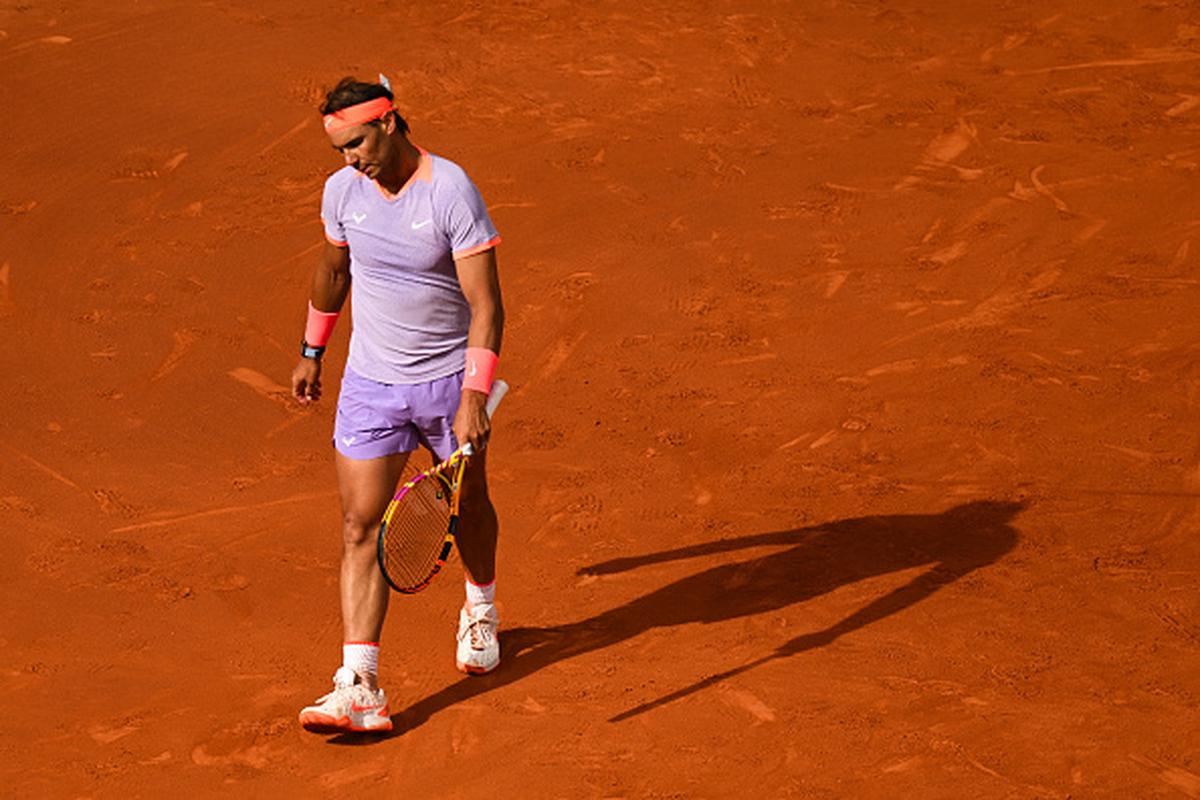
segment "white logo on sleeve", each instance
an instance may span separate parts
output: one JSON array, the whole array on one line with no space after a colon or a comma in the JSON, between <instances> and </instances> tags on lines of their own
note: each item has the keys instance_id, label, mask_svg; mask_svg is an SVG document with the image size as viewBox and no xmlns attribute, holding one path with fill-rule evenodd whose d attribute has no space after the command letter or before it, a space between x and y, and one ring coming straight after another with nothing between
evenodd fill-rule
<instances>
[{"instance_id":1,"label":"white logo on sleeve","mask_svg":"<svg viewBox=\"0 0 1200 800\"><path fill-rule=\"evenodd\" d=\"M414 221L411 224L411 228L414 230L418 230L430 224L433 220L429 219L418 223Z\"/></svg>"},{"instance_id":2,"label":"white logo on sleeve","mask_svg":"<svg viewBox=\"0 0 1200 800\"><path fill-rule=\"evenodd\" d=\"M477 367L476 363L473 359L470 363L468 374L471 378L472 377L476 376L477 372Z\"/></svg>"},{"instance_id":3,"label":"white logo on sleeve","mask_svg":"<svg viewBox=\"0 0 1200 800\"><path fill-rule=\"evenodd\" d=\"M342 438L342 444L348 447L354 444L357 440L357 436L348 436Z\"/></svg>"},{"instance_id":4,"label":"white logo on sleeve","mask_svg":"<svg viewBox=\"0 0 1200 800\"><path fill-rule=\"evenodd\" d=\"M367 215L365 213L361 213L355 212L352 216L356 224L361 224L365 220Z\"/></svg>"}]
</instances>

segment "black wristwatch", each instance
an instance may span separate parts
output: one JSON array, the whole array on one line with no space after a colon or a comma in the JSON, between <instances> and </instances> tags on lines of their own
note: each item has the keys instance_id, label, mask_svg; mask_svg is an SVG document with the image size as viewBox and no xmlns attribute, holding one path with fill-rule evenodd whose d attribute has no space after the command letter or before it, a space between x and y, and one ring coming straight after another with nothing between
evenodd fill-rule
<instances>
[{"instance_id":1,"label":"black wristwatch","mask_svg":"<svg viewBox=\"0 0 1200 800\"><path fill-rule=\"evenodd\" d=\"M320 360L326 350L326 346L316 346L310 345L302 339L300 352L302 357L316 360Z\"/></svg>"}]
</instances>

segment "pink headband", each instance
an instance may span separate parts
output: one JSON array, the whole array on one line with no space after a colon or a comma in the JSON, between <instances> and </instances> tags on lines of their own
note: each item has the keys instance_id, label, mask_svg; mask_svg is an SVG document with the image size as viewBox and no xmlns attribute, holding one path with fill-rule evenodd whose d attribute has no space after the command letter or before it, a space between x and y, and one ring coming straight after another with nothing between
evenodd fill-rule
<instances>
[{"instance_id":1,"label":"pink headband","mask_svg":"<svg viewBox=\"0 0 1200 800\"><path fill-rule=\"evenodd\" d=\"M323 116L324 127L327 133L331 133L379 119L394 109L391 101L385 97L379 97L337 111Z\"/></svg>"}]
</instances>

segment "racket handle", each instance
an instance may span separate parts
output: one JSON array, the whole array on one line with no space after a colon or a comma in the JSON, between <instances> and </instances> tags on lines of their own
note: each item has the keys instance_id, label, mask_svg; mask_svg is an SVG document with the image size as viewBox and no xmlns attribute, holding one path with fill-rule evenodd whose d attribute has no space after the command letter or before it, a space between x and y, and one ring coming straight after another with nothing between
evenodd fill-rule
<instances>
[{"instance_id":1,"label":"racket handle","mask_svg":"<svg viewBox=\"0 0 1200 800\"><path fill-rule=\"evenodd\" d=\"M485 406L485 410L490 420L494 414L498 406L509 389L509 385L502 379L496 379L493 383ZM469 442L462 447L462 453L466 456L470 456L474 454L474 450Z\"/></svg>"},{"instance_id":2,"label":"racket handle","mask_svg":"<svg viewBox=\"0 0 1200 800\"><path fill-rule=\"evenodd\" d=\"M503 379L497 379L493 382L485 408L486 412L489 418L493 416L498 406L509 389L509 385Z\"/></svg>"}]
</instances>

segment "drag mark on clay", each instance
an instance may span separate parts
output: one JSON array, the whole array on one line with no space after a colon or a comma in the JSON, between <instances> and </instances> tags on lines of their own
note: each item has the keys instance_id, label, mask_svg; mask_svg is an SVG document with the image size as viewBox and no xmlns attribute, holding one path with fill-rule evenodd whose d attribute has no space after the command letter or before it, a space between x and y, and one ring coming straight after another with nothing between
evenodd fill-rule
<instances>
[{"instance_id":1,"label":"drag mark on clay","mask_svg":"<svg viewBox=\"0 0 1200 800\"><path fill-rule=\"evenodd\" d=\"M537 530L533 531L529 536L529 541L533 542L537 541L549 531L556 529L559 522L566 518L566 511L556 511L546 518L546 522Z\"/></svg>"},{"instance_id":2,"label":"drag mark on clay","mask_svg":"<svg viewBox=\"0 0 1200 800\"><path fill-rule=\"evenodd\" d=\"M39 461L28 455L7 445L6 449L25 460L38 469L56 480L74 489L81 490L81 487L65 476Z\"/></svg>"},{"instance_id":3,"label":"drag mark on clay","mask_svg":"<svg viewBox=\"0 0 1200 800\"><path fill-rule=\"evenodd\" d=\"M110 489L94 489L90 494L103 513L124 516L137 516L137 511L133 506L123 500L119 493Z\"/></svg>"},{"instance_id":4,"label":"drag mark on clay","mask_svg":"<svg viewBox=\"0 0 1200 800\"><path fill-rule=\"evenodd\" d=\"M837 429L831 429L809 445L809 450L815 450L828 444L836 438L837 434Z\"/></svg>"},{"instance_id":5,"label":"drag mark on clay","mask_svg":"<svg viewBox=\"0 0 1200 800\"><path fill-rule=\"evenodd\" d=\"M1168 604L1151 607L1152 613L1173 633L1193 645L1200 645L1200 629L1189 621L1184 610Z\"/></svg>"},{"instance_id":6,"label":"drag mark on clay","mask_svg":"<svg viewBox=\"0 0 1200 800\"><path fill-rule=\"evenodd\" d=\"M380 759L367 764L357 764L322 774L318 780L325 789L337 789L364 780L378 781L388 776L389 769L386 761Z\"/></svg>"},{"instance_id":7,"label":"drag mark on clay","mask_svg":"<svg viewBox=\"0 0 1200 800\"><path fill-rule=\"evenodd\" d=\"M922 328L910 333L895 337L885 342L886 347L909 341L924 334L948 330L972 330L999 325L1014 314L1030 306L1036 301L1053 298L1044 298L1040 295L1061 277L1063 271L1055 266L1040 273L1031 279L1027 288L1019 291L1001 290L980 302L974 309L967 314Z\"/></svg>"},{"instance_id":8,"label":"drag mark on clay","mask_svg":"<svg viewBox=\"0 0 1200 800\"><path fill-rule=\"evenodd\" d=\"M254 370L240 366L228 372L229 376L244 384L262 396L279 404L290 410L296 410L291 403L291 393L289 389L276 383L266 376Z\"/></svg>"},{"instance_id":9,"label":"drag mark on clay","mask_svg":"<svg viewBox=\"0 0 1200 800\"><path fill-rule=\"evenodd\" d=\"M888 773L892 773L905 772L914 768L924 763L925 759L923 756L915 756L890 765L883 768L881 772Z\"/></svg>"},{"instance_id":10,"label":"drag mark on clay","mask_svg":"<svg viewBox=\"0 0 1200 800\"><path fill-rule=\"evenodd\" d=\"M1188 112L1200 105L1200 96L1180 93L1184 99L1163 113L1169 117L1176 117Z\"/></svg>"},{"instance_id":11,"label":"drag mark on clay","mask_svg":"<svg viewBox=\"0 0 1200 800\"><path fill-rule=\"evenodd\" d=\"M958 241L928 256L921 259L921 261L936 264L940 266L945 266L965 256L968 251L968 245L966 241Z\"/></svg>"},{"instance_id":12,"label":"drag mark on clay","mask_svg":"<svg viewBox=\"0 0 1200 800\"><path fill-rule=\"evenodd\" d=\"M243 766L261 770L268 766L270 745L266 743L253 744L243 747L234 747L225 752L220 751L226 749L225 737L220 737L219 743L210 749L207 745L197 745L193 750L191 756L193 763L199 766Z\"/></svg>"},{"instance_id":13,"label":"drag mark on clay","mask_svg":"<svg viewBox=\"0 0 1200 800\"><path fill-rule=\"evenodd\" d=\"M916 171L926 171L949 168L958 173L961 178L968 179L976 178L983 173L977 170L965 170L957 167L952 163L970 148L972 143L977 141L977 129L965 120L960 118L955 128L938 135L928 144L920 162L916 167ZM910 174L895 185L892 190L901 190L908 189L921 182L922 178L915 174Z\"/></svg>"},{"instance_id":14,"label":"drag mark on clay","mask_svg":"<svg viewBox=\"0 0 1200 800\"><path fill-rule=\"evenodd\" d=\"M1160 278L1139 276L1120 272L1108 272L1105 276L1125 281L1147 283L1168 286L1190 287L1200 285L1200 280L1180 278Z\"/></svg>"},{"instance_id":15,"label":"drag mark on clay","mask_svg":"<svg viewBox=\"0 0 1200 800\"><path fill-rule=\"evenodd\" d=\"M560 339L552 346L549 353L544 357L544 363L537 376L537 381L542 381L554 373L563 365L586 335L586 330L577 335Z\"/></svg>"},{"instance_id":16,"label":"drag mark on clay","mask_svg":"<svg viewBox=\"0 0 1200 800\"><path fill-rule=\"evenodd\" d=\"M62 35L52 35L25 42L21 44L14 46L10 52L16 52L36 46L40 44L47 44L63 46L72 42L72 38Z\"/></svg>"},{"instance_id":17,"label":"drag mark on clay","mask_svg":"<svg viewBox=\"0 0 1200 800\"><path fill-rule=\"evenodd\" d=\"M1172 270L1176 270L1183 266L1187 259L1190 249L1190 239L1182 243L1177 250L1168 268Z\"/></svg>"},{"instance_id":18,"label":"drag mark on clay","mask_svg":"<svg viewBox=\"0 0 1200 800\"><path fill-rule=\"evenodd\" d=\"M1149 462L1157 458L1156 454L1131 448L1101 443L1106 448L1143 462Z\"/></svg>"},{"instance_id":19,"label":"drag mark on clay","mask_svg":"<svg viewBox=\"0 0 1200 800\"><path fill-rule=\"evenodd\" d=\"M718 365L736 365L752 363L756 363L778 359L778 354L770 352L755 355L725 360L718 362Z\"/></svg>"},{"instance_id":20,"label":"drag mark on clay","mask_svg":"<svg viewBox=\"0 0 1200 800\"><path fill-rule=\"evenodd\" d=\"M999 780L1014 786L1018 786L1040 797L1055 798L1059 800L1066 800L1071 796L1036 784L1028 784L1011 778L987 766L971 755L960 743L950 740L941 740L934 743L935 749L947 750L957 755L973 767L981 772Z\"/></svg>"},{"instance_id":21,"label":"drag mark on clay","mask_svg":"<svg viewBox=\"0 0 1200 800\"><path fill-rule=\"evenodd\" d=\"M451 732L450 750L457 756L467 755L478 750L482 740L478 730L480 726L480 718L483 713L484 709L476 704L460 703L454 706L455 711L464 712L455 718Z\"/></svg>"},{"instance_id":22,"label":"drag mark on clay","mask_svg":"<svg viewBox=\"0 0 1200 800\"><path fill-rule=\"evenodd\" d=\"M195 520L298 503L331 497L337 494L333 489L320 492L310 492L253 504L242 504L222 507L184 514L154 521L134 524L112 529L109 533L118 533L164 527Z\"/></svg>"},{"instance_id":23,"label":"drag mark on clay","mask_svg":"<svg viewBox=\"0 0 1200 800\"><path fill-rule=\"evenodd\" d=\"M267 432L265 438L270 439L275 437L292 427L304 421L308 415L304 414L296 414L285 420Z\"/></svg>"},{"instance_id":24,"label":"drag mark on clay","mask_svg":"<svg viewBox=\"0 0 1200 800\"><path fill-rule=\"evenodd\" d=\"M929 143L922 158L922 163L927 166L946 166L955 160L965 152L976 138L977 130L974 126L961 119L953 130L940 134Z\"/></svg>"},{"instance_id":25,"label":"drag mark on clay","mask_svg":"<svg viewBox=\"0 0 1200 800\"><path fill-rule=\"evenodd\" d=\"M15 310L15 306L11 299L10 282L10 277L11 267L9 262L5 261L0 267L0 317L9 316Z\"/></svg>"},{"instance_id":26,"label":"drag mark on clay","mask_svg":"<svg viewBox=\"0 0 1200 800\"><path fill-rule=\"evenodd\" d=\"M1062 212L1069 212L1068 206L1051 191L1039 178L1040 173L1044 170L1046 165L1040 165L1031 171L1030 175L1030 179L1038 193L1050 199L1058 210Z\"/></svg>"},{"instance_id":27,"label":"drag mark on clay","mask_svg":"<svg viewBox=\"0 0 1200 800\"><path fill-rule=\"evenodd\" d=\"M100 725L91 727L88 731L88 734L97 744L106 745L125 737L139 730L139 726L127 725L111 728L107 728Z\"/></svg>"},{"instance_id":28,"label":"drag mark on clay","mask_svg":"<svg viewBox=\"0 0 1200 800\"><path fill-rule=\"evenodd\" d=\"M1154 772L1161 781L1174 788L1191 798L1200 798L1200 776L1182 768L1168 764L1149 757L1137 754L1130 754L1130 759L1142 766Z\"/></svg>"},{"instance_id":29,"label":"drag mark on clay","mask_svg":"<svg viewBox=\"0 0 1200 800\"><path fill-rule=\"evenodd\" d=\"M1028 38L1028 34L1012 34L1005 37L1000 45L989 47L980 55L980 61L984 63L990 62L997 51L1004 52L1009 51L1023 44Z\"/></svg>"},{"instance_id":30,"label":"drag mark on clay","mask_svg":"<svg viewBox=\"0 0 1200 800\"><path fill-rule=\"evenodd\" d=\"M813 435L812 433L805 433L796 437L781 445L776 449L780 451L786 450L801 444Z\"/></svg>"},{"instance_id":31,"label":"drag mark on clay","mask_svg":"<svg viewBox=\"0 0 1200 800\"><path fill-rule=\"evenodd\" d=\"M733 688L721 683L718 687L718 696L726 705L746 711L760 723L777 721L775 711L755 695L748 691Z\"/></svg>"},{"instance_id":32,"label":"drag mark on clay","mask_svg":"<svg viewBox=\"0 0 1200 800\"><path fill-rule=\"evenodd\" d=\"M1091 223L1087 227L1074 237L1074 244L1081 244L1091 239L1108 225L1108 220L1104 219L1100 219Z\"/></svg>"},{"instance_id":33,"label":"drag mark on clay","mask_svg":"<svg viewBox=\"0 0 1200 800\"><path fill-rule=\"evenodd\" d=\"M277 146L305 129L309 124L310 120L307 116L306 118L275 139L258 152L259 157L264 156Z\"/></svg>"},{"instance_id":34,"label":"drag mark on clay","mask_svg":"<svg viewBox=\"0 0 1200 800\"><path fill-rule=\"evenodd\" d=\"M898 374L910 372L914 370L918 367L919 363L918 359L907 359L899 361L892 362L869 369L864 374L867 378L888 374Z\"/></svg>"},{"instance_id":35,"label":"drag mark on clay","mask_svg":"<svg viewBox=\"0 0 1200 800\"><path fill-rule=\"evenodd\" d=\"M183 151L173 156L164 163L163 168L163 173L168 174L172 172L180 166L187 158L189 154L187 151Z\"/></svg>"},{"instance_id":36,"label":"drag mark on clay","mask_svg":"<svg viewBox=\"0 0 1200 800\"><path fill-rule=\"evenodd\" d=\"M1158 64L1185 62L1200 59L1200 53L1186 51L1166 50L1152 50L1143 51L1143 58L1103 60L1018 71L1007 70L1004 74L1014 76L1026 76L1076 70L1113 67L1131 67Z\"/></svg>"},{"instance_id":37,"label":"drag mark on clay","mask_svg":"<svg viewBox=\"0 0 1200 800\"><path fill-rule=\"evenodd\" d=\"M288 265L295 261L320 249L325 245L324 241L318 241L278 263L275 268L278 269Z\"/></svg>"},{"instance_id":38,"label":"drag mark on clay","mask_svg":"<svg viewBox=\"0 0 1200 800\"><path fill-rule=\"evenodd\" d=\"M965 355L957 355L944 359L922 361L918 359L907 359L883 364L868 370L859 376L843 376L836 378L837 382L855 386L865 386L869 384L872 378L887 375L905 374L921 368L928 369L941 369L963 366L970 363L971 359Z\"/></svg>"},{"instance_id":39,"label":"drag mark on clay","mask_svg":"<svg viewBox=\"0 0 1200 800\"><path fill-rule=\"evenodd\" d=\"M184 330L173 332L174 343L172 349L152 377L151 382L156 381L173 371L191 347L198 340L198 335L194 331Z\"/></svg>"},{"instance_id":40,"label":"drag mark on clay","mask_svg":"<svg viewBox=\"0 0 1200 800\"><path fill-rule=\"evenodd\" d=\"M929 244L938 233L944 224L944 217L939 217L930 227L921 239L921 244Z\"/></svg>"},{"instance_id":41,"label":"drag mark on clay","mask_svg":"<svg viewBox=\"0 0 1200 800\"><path fill-rule=\"evenodd\" d=\"M845 271L837 272L831 274L828 282L824 291L824 299L830 299L840 290L847 280L850 273Z\"/></svg>"}]
</instances>

